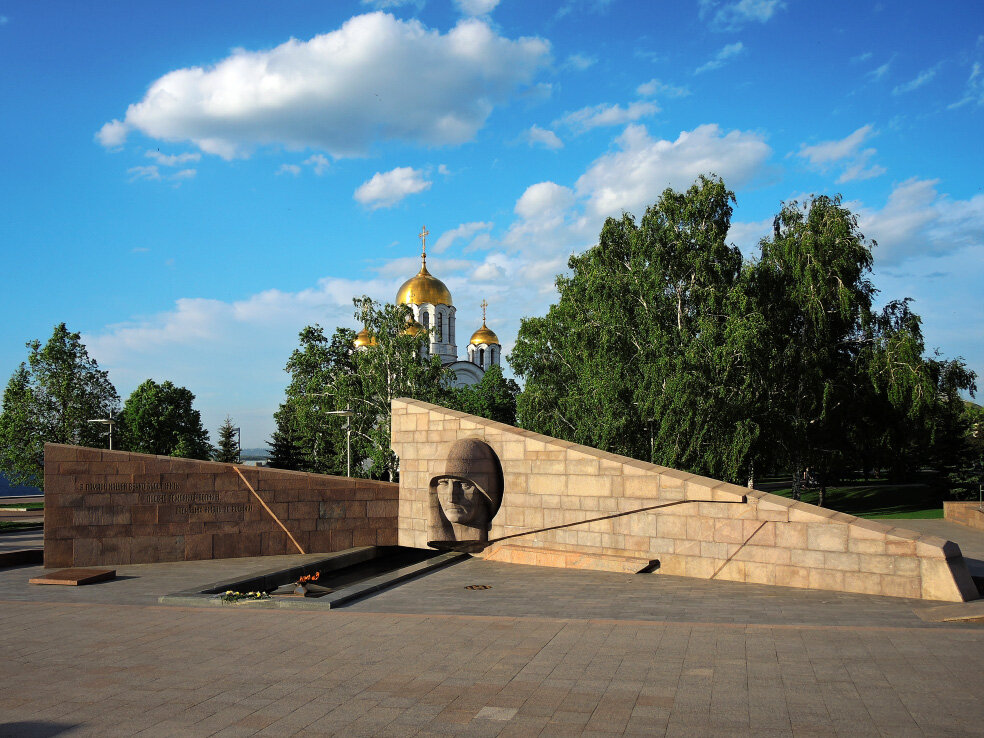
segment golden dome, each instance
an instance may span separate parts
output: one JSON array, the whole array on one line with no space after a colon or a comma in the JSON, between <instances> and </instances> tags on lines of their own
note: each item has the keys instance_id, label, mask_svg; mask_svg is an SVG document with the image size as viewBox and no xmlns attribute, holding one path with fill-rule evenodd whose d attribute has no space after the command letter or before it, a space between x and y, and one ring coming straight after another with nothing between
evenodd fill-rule
<instances>
[{"instance_id":1,"label":"golden dome","mask_svg":"<svg viewBox=\"0 0 984 738\"><path fill-rule=\"evenodd\" d=\"M501 344L496 334L485 325L484 320L482 327L473 334L470 340L470 344L474 345L485 344L489 345L494 344Z\"/></svg>"},{"instance_id":2,"label":"golden dome","mask_svg":"<svg viewBox=\"0 0 984 738\"><path fill-rule=\"evenodd\" d=\"M424 330L423 326L418 322L412 318L409 319L408 325L405 331L406 335L414 336L418 335L420 332Z\"/></svg>"},{"instance_id":3,"label":"golden dome","mask_svg":"<svg viewBox=\"0 0 984 738\"><path fill-rule=\"evenodd\" d=\"M354 341L355 348L362 348L377 345L377 341L374 336L371 336L366 328L363 328L357 335Z\"/></svg>"},{"instance_id":4,"label":"golden dome","mask_svg":"<svg viewBox=\"0 0 984 738\"><path fill-rule=\"evenodd\" d=\"M437 305L441 304L453 306L451 294L444 283L430 274L426 267L426 256L423 255L421 268L417 275L406 281L400 288L396 297L396 304L420 305L426 303Z\"/></svg>"}]
</instances>

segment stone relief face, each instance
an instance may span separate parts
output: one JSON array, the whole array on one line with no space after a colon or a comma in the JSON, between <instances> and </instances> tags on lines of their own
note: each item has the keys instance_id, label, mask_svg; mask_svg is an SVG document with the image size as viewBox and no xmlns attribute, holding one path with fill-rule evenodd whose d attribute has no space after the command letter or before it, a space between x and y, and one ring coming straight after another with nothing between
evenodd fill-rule
<instances>
[{"instance_id":1,"label":"stone relief face","mask_svg":"<svg viewBox=\"0 0 984 738\"><path fill-rule=\"evenodd\" d=\"M458 528L455 532L446 529L443 534L453 536L449 540L460 540L460 536L477 535L480 541L486 539L488 530L501 504L503 484L501 466L495 453L490 446L480 439L466 438L455 442L449 450L444 473L431 478L430 489L437 513L445 522L466 528L477 529L470 533Z\"/></svg>"},{"instance_id":2,"label":"stone relief face","mask_svg":"<svg viewBox=\"0 0 984 738\"><path fill-rule=\"evenodd\" d=\"M489 512L487 499L480 490L488 488L488 479L455 478L446 476L438 479L436 483L438 499L444 514L450 522L477 527L486 527L489 521Z\"/></svg>"}]
</instances>

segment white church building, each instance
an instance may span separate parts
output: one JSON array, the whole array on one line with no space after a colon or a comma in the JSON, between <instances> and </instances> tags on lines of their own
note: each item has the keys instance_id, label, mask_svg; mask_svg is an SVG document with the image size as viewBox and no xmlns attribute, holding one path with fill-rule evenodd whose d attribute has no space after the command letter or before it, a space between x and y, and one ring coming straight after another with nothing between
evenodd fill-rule
<instances>
[{"instance_id":1,"label":"white church building","mask_svg":"<svg viewBox=\"0 0 984 738\"><path fill-rule=\"evenodd\" d=\"M450 291L443 282L429 273L426 266L426 237L428 232L424 226L420 235L422 242L421 267L418 273L403 283L396 294L396 304L406 304L412 309L415 322L430 332L429 353L440 357L443 363L454 371L456 376L455 386L470 386L478 383L490 365L501 365L501 344L495 333L486 326L486 314L487 302L483 300L482 305L483 314L481 327L473 333L467 345L467 358L459 359L456 341L456 311ZM374 341L364 328L356 337L355 345L358 350L368 348Z\"/></svg>"}]
</instances>

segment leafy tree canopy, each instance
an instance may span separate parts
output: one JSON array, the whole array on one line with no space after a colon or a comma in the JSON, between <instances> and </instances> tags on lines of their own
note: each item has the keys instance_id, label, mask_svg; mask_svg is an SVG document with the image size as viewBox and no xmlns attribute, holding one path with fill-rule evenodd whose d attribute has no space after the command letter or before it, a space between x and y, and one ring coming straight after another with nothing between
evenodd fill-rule
<instances>
[{"instance_id":1,"label":"leafy tree canopy","mask_svg":"<svg viewBox=\"0 0 984 738\"><path fill-rule=\"evenodd\" d=\"M27 343L29 353L27 362L21 364L11 377L3 394L3 408L0 414L0 466L12 483L43 486L43 444L48 442L99 447L105 447L104 427L87 421L108 417L119 408L119 397L108 376L88 354L79 333L70 332L62 322L55 327L51 338L43 345L36 340Z\"/></svg>"},{"instance_id":2,"label":"leafy tree canopy","mask_svg":"<svg viewBox=\"0 0 984 738\"><path fill-rule=\"evenodd\" d=\"M450 391L445 401L448 407L467 413L510 425L516 425L517 398L521 389L514 380L504 377L500 365L493 364L486 371L480 382L476 385L457 388Z\"/></svg>"},{"instance_id":3,"label":"leafy tree canopy","mask_svg":"<svg viewBox=\"0 0 984 738\"><path fill-rule=\"evenodd\" d=\"M346 467L346 427L351 429L352 474L394 480L398 462L391 450L391 401L401 396L441 403L448 394L454 373L442 365L439 358L426 356L427 334L424 330L408 332L413 312L405 305L380 305L365 297L354 300L356 316L374 338L375 344L357 352L353 347L355 332L339 327L329 340L320 326L309 326L300 332L300 347L293 352L285 368L291 377L284 402L275 414L277 430L271 444L277 458L270 463L294 464L301 470L344 475ZM354 414L351 418L331 413L348 409Z\"/></svg>"},{"instance_id":4,"label":"leafy tree canopy","mask_svg":"<svg viewBox=\"0 0 984 738\"><path fill-rule=\"evenodd\" d=\"M133 452L207 460L211 458L213 450L210 444L208 431L204 429L199 412L193 408L194 395L187 388L179 387L167 380L159 384L152 379L148 379L136 388L126 400L120 418L121 446Z\"/></svg>"}]
</instances>

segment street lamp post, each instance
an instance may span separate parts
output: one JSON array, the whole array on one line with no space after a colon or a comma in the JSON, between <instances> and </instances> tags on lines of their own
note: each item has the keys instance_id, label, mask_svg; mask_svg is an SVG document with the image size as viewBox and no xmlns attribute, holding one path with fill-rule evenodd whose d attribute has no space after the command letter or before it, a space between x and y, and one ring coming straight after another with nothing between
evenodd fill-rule
<instances>
[{"instance_id":1,"label":"street lamp post","mask_svg":"<svg viewBox=\"0 0 984 738\"><path fill-rule=\"evenodd\" d=\"M237 434L237 463L242 463L241 456L241 428L239 427L234 428Z\"/></svg>"},{"instance_id":2,"label":"street lamp post","mask_svg":"<svg viewBox=\"0 0 984 738\"><path fill-rule=\"evenodd\" d=\"M105 419L91 419L86 422L93 423L103 424L108 426L108 430L109 450L113 450L113 427L118 421L112 417L112 412L109 417Z\"/></svg>"},{"instance_id":3,"label":"street lamp post","mask_svg":"<svg viewBox=\"0 0 984 738\"><path fill-rule=\"evenodd\" d=\"M339 415L347 418L346 426L347 456L347 477L351 477L351 446L350 442L351 434L351 418L355 413L349 409L346 410L326 411L326 414Z\"/></svg>"}]
</instances>

